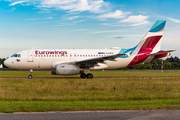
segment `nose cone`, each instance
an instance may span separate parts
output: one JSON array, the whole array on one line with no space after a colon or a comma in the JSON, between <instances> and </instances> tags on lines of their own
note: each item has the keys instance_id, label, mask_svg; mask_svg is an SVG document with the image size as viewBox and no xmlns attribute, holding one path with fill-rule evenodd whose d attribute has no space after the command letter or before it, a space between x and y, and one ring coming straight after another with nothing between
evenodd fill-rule
<instances>
[{"instance_id":1,"label":"nose cone","mask_svg":"<svg viewBox=\"0 0 180 120\"><path fill-rule=\"evenodd\" d=\"M10 60L8 59L4 61L4 65L7 67L10 67Z\"/></svg>"}]
</instances>

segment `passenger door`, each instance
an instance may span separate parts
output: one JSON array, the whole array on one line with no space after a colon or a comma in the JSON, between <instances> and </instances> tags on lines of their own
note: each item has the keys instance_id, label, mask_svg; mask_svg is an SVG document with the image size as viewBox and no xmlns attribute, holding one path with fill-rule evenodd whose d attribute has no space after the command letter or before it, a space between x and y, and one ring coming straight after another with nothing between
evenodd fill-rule
<instances>
[{"instance_id":1,"label":"passenger door","mask_svg":"<svg viewBox=\"0 0 180 120\"><path fill-rule=\"evenodd\" d=\"M33 62L34 61L33 56L33 50L29 50L31 51L27 51L27 62Z\"/></svg>"}]
</instances>

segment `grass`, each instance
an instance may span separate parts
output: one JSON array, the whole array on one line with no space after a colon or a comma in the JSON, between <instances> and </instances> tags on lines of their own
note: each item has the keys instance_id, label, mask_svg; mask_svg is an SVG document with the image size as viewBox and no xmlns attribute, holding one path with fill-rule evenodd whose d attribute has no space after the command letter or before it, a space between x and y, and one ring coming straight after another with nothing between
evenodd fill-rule
<instances>
[{"instance_id":1,"label":"grass","mask_svg":"<svg viewBox=\"0 0 180 120\"><path fill-rule=\"evenodd\" d=\"M30 79L0 79L0 111L5 113L20 112L32 112L55 111L61 111L84 110L145 110L168 109L180 109L180 78L168 79L128 79L128 80L116 78L116 79L67 79ZM154 72L95 72L93 73L95 77L102 76L120 76L118 77L125 76L135 77L138 76L180 76L179 72L166 72L162 73L152 71ZM1 72L0 77L4 76L5 77L4 73L5 73L7 77L16 76L23 77L29 74L27 72ZM39 77L45 76L50 77L49 73L45 72L34 72L34 76Z\"/></svg>"},{"instance_id":2,"label":"grass","mask_svg":"<svg viewBox=\"0 0 180 120\"><path fill-rule=\"evenodd\" d=\"M93 71L91 72L94 76L95 77L150 77L163 76L167 77L165 76L176 76L180 77L180 71L164 71L164 73L161 73L161 71L104 71L106 72L100 71ZM4 71L6 72L0 72L0 78L6 78L17 77L15 78L27 77L29 74L29 72L21 72L23 71L17 72L8 72ZM45 72L33 72L33 77L37 78L40 77L47 77L56 78L63 77L61 78L68 77L80 77L80 75L63 76L55 75L51 75L51 72L49 71Z\"/></svg>"},{"instance_id":3,"label":"grass","mask_svg":"<svg viewBox=\"0 0 180 120\"><path fill-rule=\"evenodd\" d=\"M165 99L180 98L180 79L168 80L124 80L116 79L112 80L96 79L91 80L87 79L77 79L73 80L63 79L58 80L58 79L51 80L47 79L39 80L35 79L31 80L27 79L21 80L19 79L14 80L0 80L0 101L6 100L7 101L63 101L108 101L131 100L144 100L161 99Z\"/></svg>"},{"instance_id":4,"label":"grass","mask_svg":"<svg viewBox=\"0 0 180 120\"><path fill-rule=\"evenodd\" d=\"M1 104L0 111L5 113L22 112L38 112L57 111L77 111L88 110L92 111L101 110L149 110L168 109L180 109L179 100L171 99L167 99L169 100L145 100L125 101L0 101L0 106Z\"/></svg>"}]
</instances>

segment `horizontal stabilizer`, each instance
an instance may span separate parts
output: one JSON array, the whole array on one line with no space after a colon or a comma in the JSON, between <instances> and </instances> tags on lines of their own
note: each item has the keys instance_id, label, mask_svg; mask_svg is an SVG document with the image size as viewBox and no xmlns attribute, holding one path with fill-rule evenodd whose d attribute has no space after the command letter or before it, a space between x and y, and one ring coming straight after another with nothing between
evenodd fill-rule
<instances>
[{"instance_id":1,"label":"horizontal stabilizer","mask_svg":"<svg viewBox=\"0 0 180 120\"><path fill-rule=\"evenodd\" d=\"M167 50L169 51L164 51L156 53L149 54L149 56L151 56L162 55L162 54L172 52L176 50Z\"/></svg>"}]
</instances>

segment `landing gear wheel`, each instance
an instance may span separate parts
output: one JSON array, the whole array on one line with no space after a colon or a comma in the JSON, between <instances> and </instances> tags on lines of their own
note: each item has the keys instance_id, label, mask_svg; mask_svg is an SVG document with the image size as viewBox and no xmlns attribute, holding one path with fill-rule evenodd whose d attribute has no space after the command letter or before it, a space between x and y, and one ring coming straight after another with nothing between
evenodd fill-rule
<instances>
[{"instance_id":1,"label":"landing gear wheel","mask_svg":"<svg viewBox=\"0 0 180 120\"><path fill-rule=\"evenodd\" d=\"M86 78L88 76L84 73L83 73L79 76L82 78Z\"/></svg>"},{"instance_id":2,"label":"landing gear wheel","mask_svg":"<svg viewBox=\"0 0 180 120\"><path fill-rule=\"evenodd\" d=\"M32 75L29 75L28 78L31 79L33 78Z\"/></svg>"},{"instance_id":3,"label":"landing gear wheel","mask_svg":"<svg viewBox=\"0 0 180 120\"><path fill-rule=\"evenodd\" d=\"M87 76L88 79L92 79L93 77L94 76L90 73L88 73Z\"/></svg>"}]
</instances>

